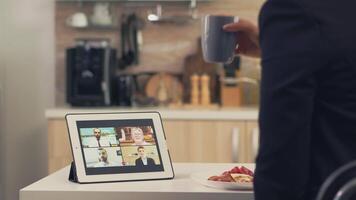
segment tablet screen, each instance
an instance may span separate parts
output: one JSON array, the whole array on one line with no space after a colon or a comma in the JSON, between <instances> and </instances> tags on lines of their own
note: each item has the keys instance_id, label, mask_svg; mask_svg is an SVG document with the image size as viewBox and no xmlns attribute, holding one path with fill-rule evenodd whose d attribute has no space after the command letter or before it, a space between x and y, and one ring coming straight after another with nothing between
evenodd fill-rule
<instances>
[{"instance_id":1,"label":"tablet screen","mask_svg":"<svg viewBox=\"0 0 356 200\"><path fill-rule=\"evenodd\" d=\"M145 172L153 172L164 171L162 161L156 136L155 129L152 119L136 119L134 120L106 120L84 121L77 121L78 132L80 136L80 140L85 167L86 174L89 175Z\"/></svg>"}]
</instances>

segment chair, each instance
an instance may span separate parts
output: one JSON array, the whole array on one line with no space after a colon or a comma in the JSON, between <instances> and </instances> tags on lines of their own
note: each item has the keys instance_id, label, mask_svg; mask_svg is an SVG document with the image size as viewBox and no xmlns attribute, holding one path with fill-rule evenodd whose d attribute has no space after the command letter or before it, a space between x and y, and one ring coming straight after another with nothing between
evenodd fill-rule
<instances>
[{"instance_id":1,"label":"chair","mask_svg":"<svg viewBox=\"0 0 356 200\"><path fill-rule=\"evenodd\" d=\"M331 174L326 180L321 187L317 196L316 200L356 200L356 161L347 164L341 167Z\"/></svg>"}]
</instances>

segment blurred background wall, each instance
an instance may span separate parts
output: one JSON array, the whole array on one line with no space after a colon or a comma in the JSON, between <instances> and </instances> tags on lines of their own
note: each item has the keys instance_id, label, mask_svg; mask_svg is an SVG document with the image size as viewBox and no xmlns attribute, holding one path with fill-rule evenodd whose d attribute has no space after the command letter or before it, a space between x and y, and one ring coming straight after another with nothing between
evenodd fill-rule
<instances>
[{"instance_id":1,"label":"blurred background wall","mask_svg":"<svg viewBox=\"0 0 356 200\"><path fill-rule=\"evenodd\" d=\"M46 122L44 114L45 108L52 106L54 101L54 0L0 0L0 83L2 88L1 97L0 151L0 200L14 200L18 199L18 190L23 187L37 180L46 175L47 169L47 145Z\"/></svg>"}]
</instances>

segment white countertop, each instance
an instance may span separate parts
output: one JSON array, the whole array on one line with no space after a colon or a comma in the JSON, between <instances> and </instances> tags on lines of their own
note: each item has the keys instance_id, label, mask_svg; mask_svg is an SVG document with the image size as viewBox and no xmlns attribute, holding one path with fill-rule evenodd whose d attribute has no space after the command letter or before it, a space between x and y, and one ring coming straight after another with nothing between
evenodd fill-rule
<instances>
[{"instance_id":1,"label":"white countertop","mask_svg":"<svg viewBox=\"0 0 356 200\"><path fill-rule=\"evenodd\" d=\"M94 113L117 112L128 112L151 111L159 111L163 119L172 120L258 120L258 108L254 107L230 108L202 109L188 109L166 108L161 107L149 108L122 108L118 107L96 108L78 108L65 107L61 108L52 108L46 110L45 115L47 119L64 119L64 116L69 113Z\"/></svg>"},{"instance_id":2,"label":"white countertop","mask_svg":"<svg viewBox=\"0 0 356 200\"><path fill-rule=\"evenodd\" d=\"M140 181L132 182L105 183L97 184L79 184L68 181L69 166L50 175L20 190L20 200L64 200L116 200L130 200L134 199L149 200L175 200L182 199L186 200L195 199L201 199L208 200L216 199L233 200L253 200L253 191L244 191L226 190L206 187L194 181L190 177L191 173L205 171L217 171L222 172L240 164L213 164L191 163L176 163L173 165L176 176L173 180ZM242 164L249 168L254 169L254 164Z\"/></svg>"}]
</instances>

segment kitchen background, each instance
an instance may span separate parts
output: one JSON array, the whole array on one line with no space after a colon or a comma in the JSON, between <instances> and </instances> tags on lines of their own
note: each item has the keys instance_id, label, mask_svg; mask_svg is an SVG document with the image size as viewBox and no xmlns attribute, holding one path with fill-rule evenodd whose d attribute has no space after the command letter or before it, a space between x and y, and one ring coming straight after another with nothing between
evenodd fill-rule
<instances>
[{"instance_id":1,"label":"kitchen background","mask_svg":"<svg viewBox=\"0 0 356 200\"><path fill-rule=\"evenodd\" d=\"M109 40L112 46L117 52L118 57L120 57L121 51L121 36L120 23L123 14L135 13L141 22L142 40L139 55L139 63L133 65L118 73L128 73L141 74L145 72L151 73L164 72L171 74L183 76L188 72L187 67L198 67L196 66L188 66L187 60L189 56L201 56L198 51L201 26L201 21L200 16L207 14L218 14L235 15L238 13L239 17L245 18L257 22L258 10L264 0L216 0L218 1L198 2L196 9L197 19L188 21L180 24L174 21L166 23L152 23L147 20L149 13L155 13L157 3L148 2L112 3L109 5L110 13L113 17L113 25L108 27L101 27L95 26L83 28L74 28L69 26L66 22L68 18L77 12L84 12L89 19L93 16L95 4L91 2L79 4L76 1L71 3L65 2L60 2L56 4L55 28L56 40L56 106L62 106L66 104L66 49L75 45L75 40L81 39L96 38ZM191 13L189 1L176 3L160 3L162 7L163 16L169 17L172 16L176 19L182 16L186 17ZM247 76L255 79L259 79L259 61L255 59L243 58L240 76ZM249 104L257 104L258 97L256 87L245 84L250 95L245 102ZM184 86L190 86L183 81Z\"/></svg>"},{"instance_id":2,"label":"kitchen background","mask_svg":"<svg viewBox=\"0 0 356 200\"><path fill-rule=\"evenodd\" d=\"M59 2L44 0L21 1L17 0L1 0L0 5L0 63L0 200L7 200L18 199L18 190L23 187L47 175L47 125L44 112L47 108L67 106L66 101L66 92L65 49L74 45L77 38L109 38L114 49L119 47L119 36L120 30L115 28L95 28L79 29L67 26L65 22L69 16L78 11L84 11L89 17L93 10L93 3L84 3L80 7L77 2ZM142 31L143 41L140 57L140 64L129 68L124 73L165 72L180 76L184 73L186 56L196 53L198 46L197 41L200 31L200 20L192 21L184 25L166 24L152 24L146 20L148 11L155 12L156 3L139 3L135 2L123 3L111 3L110 7L112 14L118 18L124 13L135 12L144 20L144 27ZM210 2L198 3L197 10L199 15L220 13L240 16L256 22L259 9L264 1L261 0L214 0ZM162 3L164 16L178 15L189 13L189 3ZM241 76L249 76L257 79L259 75L258 65L259 61L254 59L242 58L242 69ZM248 103L257 104L257 95L253 96Z\"/></svg>"}]
</instances>

